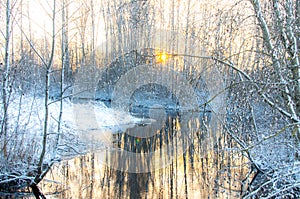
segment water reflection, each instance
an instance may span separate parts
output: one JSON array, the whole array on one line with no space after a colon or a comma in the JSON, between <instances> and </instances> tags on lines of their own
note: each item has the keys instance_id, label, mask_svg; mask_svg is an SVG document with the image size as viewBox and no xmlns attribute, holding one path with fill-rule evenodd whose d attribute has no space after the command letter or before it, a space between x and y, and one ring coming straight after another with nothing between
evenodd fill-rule
<instances>
[{"instance_id":1,"label":"water reflection","mask_svg":"<svg viewBox=\"0 0 300 199\"><path fill-rule=\"evenodd\" d=\"M235 145L230 138L218 131L217 134L209 128L208 121L210 117L210 112L198 112L193 114L188 121L182 121L180 115L168 114L164 124L160 129L155 126L150 128L148 123L142 124L138 124L134 127L128 129L124 132L118 132L113 135L112 148L98 152L90 153L84 156L77 157L71 160L67 160L56 166L53 170L46 178L54 181L51 182L44 180L42 189L48 191L55 198L169 198L240 198L246 186L242 186L243 180L249 169L246 164L241 153L233 150ZM144 131L150 131L145 134L153 136L136 136L141 130L142 125ZM188 132L183 132L183 125L187 126ZM187 139L182 139L183 135L187 135ZM127 154L136 154L131 156Z\"/></svg>"}]
</instances>

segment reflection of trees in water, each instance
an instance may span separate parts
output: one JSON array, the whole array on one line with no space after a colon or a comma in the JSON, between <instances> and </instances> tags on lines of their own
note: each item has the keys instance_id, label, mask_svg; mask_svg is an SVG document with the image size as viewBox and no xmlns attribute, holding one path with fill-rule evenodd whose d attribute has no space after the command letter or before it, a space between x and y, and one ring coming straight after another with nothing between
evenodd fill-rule
<instances>
[{"instance_id":1,"label":"reflection of trees in water","mask_svg":"<svg viewBox=\"0 0 300 199\"><path fill-rule=\"evenodd\" d=\"M59 194L61 198L164 198L208 198L209 196L213 198L240 198L242 193L242 182L249 168L246 164L240 152L234 150L236 146L234 142L227 136L220 131L217 135L212 135L212 132L202 127L206 126L198 120L194 120L195 125L203 128L192 128L189 135L191 142L190 146L187 151L172 162L169 166L147 173L129 173L117 170L101 165L97 164L97 155L93 154L85 155L63 163L58 170L63 177L59 177L54 174L53 178L57 181L62 182L62 185L52 186L52 192L55 186L58 190L66 190ZM122 148L136 153L153 151L159 149L164 145L170 143L177 146L176 139L172 139L177 135L178 119L170 118L160 132L148 138L140 138L139 142L135 137L131 136L127 133L117 134L118 141L115 147ZM116 155L108 157L120 164L124 164L118 161L123 158ZM173 150L173 155L177 155L177 150ZM127 164L135 164L134 161ZM162 158L169 158L167 155Z\"/></svg>"},{"instance_id":2,"label":"reflection of trees in water","mask_svg":"<svg viewBox=\"0 0 300 199\"><path fill-rule=\"evenodd\" d=\"M177 136L176 122L176 118L169 118L166 122L162 129L158 130L156 134L148 138L138 138L131 135L130 130L136 130L134 129L130 129L125 133L121 133L117 135L116 139L119 140L116 147L134 153L148 153L156 151L162 149L166 144L167 146L173 141L173 137ZM119 187L118 193L118 197L120 198L124 197L124 193L129 194L130 198L140 198L149 191L150 186L154 187L154 181L155 176L152 172L142 173L129 173L121 171L115 171L115 187ZM146 167L140 169L147 171L150 166L150 162L146 162L142 163L137 160L132 159L134 160L127 162L129 168L140 167ZM122 157L123 153L110 157L113 159L112 162L116 162L123 165L123 161L127 157ZM160 158L170 158L166 154L160 153ZM167 147L167 154L174 155L169 147ZM154 130L152 129L148 129L149 131Z\"/></svg>"}]
</instances>

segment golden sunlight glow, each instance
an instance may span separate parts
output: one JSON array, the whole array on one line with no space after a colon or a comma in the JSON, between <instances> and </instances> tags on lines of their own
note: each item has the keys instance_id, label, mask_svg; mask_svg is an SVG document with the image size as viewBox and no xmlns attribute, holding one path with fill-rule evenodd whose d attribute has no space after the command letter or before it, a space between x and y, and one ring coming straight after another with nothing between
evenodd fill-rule
<instances>
[{"instance_id":1,"label":"golden sunlight glow","mask_svg":"<svg viewBox=\"0 0 300 199\"><path fill-rule=\"evenodd\" d=\"M162 61L166 61L167 60L167 56L166 53L162 53L161 58Z\"/></svg>"},{"instance_id":2,"label":"golden sunlight glow","mask_svg":"<svg viewBox=\"0 0 300 199\"><path fill-rule=\"evenodd\" d=\"M165 64L169 57L170 59L171 55L170 55L165 52L157 52L156 55L156 61L157 63L161 63Z\"/></svg>"}]
</instances>

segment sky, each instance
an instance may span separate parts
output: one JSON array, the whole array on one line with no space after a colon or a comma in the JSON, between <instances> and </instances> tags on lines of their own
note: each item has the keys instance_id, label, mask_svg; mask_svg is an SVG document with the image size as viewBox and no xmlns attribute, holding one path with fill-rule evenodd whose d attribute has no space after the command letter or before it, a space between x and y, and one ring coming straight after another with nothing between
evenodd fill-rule
<instances>
[{"instance_id":1,"label":"sky","mask_svg":"<svg viewBox=\"0 0 300 199\"><path fill-rule=\"evenodd\" d=\"M40 38L45 38L45 32L51 36L52 30L52 18L51 20L52 15L53 5L53 1L43 0L28 0L23 4L28 4L29 13L24 13L23 21L31 21L31 27L33 31L35 37ZM95 6L96 24L96 42L99 46L105 39L104 27L102 19L102 13L100 13L98 6ZM79 6L81 5L76 4L76 1L72 1L69 5L69 9L70 9L69 13L70 17L74 19L78 18L79 12L77 12ZM58 12L56 16L56 28L58 32L60 30L61 22L61 4L60 0L57 0L57 8L56 8ZM72 33L76 32L76 27L71 27ZM27 10L27 7L22 9ZM69 24L75 24L74 22Z\"/></svg>"}]
</instances>

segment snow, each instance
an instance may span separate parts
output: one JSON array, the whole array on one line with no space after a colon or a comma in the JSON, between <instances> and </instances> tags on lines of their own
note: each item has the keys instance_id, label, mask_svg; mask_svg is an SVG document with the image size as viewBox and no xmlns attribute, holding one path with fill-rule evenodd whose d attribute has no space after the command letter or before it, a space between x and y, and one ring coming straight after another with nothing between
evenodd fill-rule
<instances>
[{"instance_id":1,"label":"snow","mask_svg":"<svg viewBox=\"0 0 300 199\"><path fill-rule=\"evenodd\" d=\"M75 125L74 117L75 111L74 113L74 108L79 106L83 109L89 109L93 107L96 114L98 124L100 128L105 128L109 126L121 126L128 123L135 123L141 120L132 116L128 113L119 110L115 110L106 106L103 102L99 101L88 100L81 103L74 103L69 99L65 99L63 102L63 121L70 124ZM30 119L31 122L28 123L28 125L35 126L36 123L32 121L42 121L44 113L44 98L36 98L32 96L23 97L21 108L21 116L20 120L29 122L25 119ZM49 110L50 108L50 116L57 119L59 114L60 108L60 102L52 103L50 100ZM17 105L18 101L15 99L11 104L10 113L14 119L18 114L18 109ZM31 115L31 119L27 117Z\"/></svg>"},{"instance_id":2,"label":"snow","mask_svg":"<svg viewBox=\"0 0 300 199\"><path fill-rule=\"evenodd\" d=\"M142 121L142 119L136 118L125 112L106 107L103 102L97 101L87 101L79 103L74 103L68 99L63 100L63 110L61 128L60 138L57 149L54 149L55 141L58 135L57 131L57 127L60 110L60 102L50 103L49 108L49 119L46 156L44 162L46 164L51 161L58 160L83 154L88 152L90 143L101 148L112 144L112 135L117 132L124 131L129 128ZM44 119L44 99L40 97L36 97L27 95L22 96L14 94L10 102L8 111L9 119L9 134L8 153L13 154L17 157L26 154L26 156L18 164L13 157L11 161L17 164L24 166L28 163L33 166L37 161L42 147L42 142Z\"/></svg>"},{"instance_id":3,"label":"snow","mask_svg":"<svg viewBox=\"0 0 300 199\"><path fill-rule=\"evenodd\" d=\"M67 111L64 111L64 117L68 123L72 124L75 128L78 133L80 140L84 142L91 147L99 146L99 144L106 147L111 146L113 137L112 139L113 134L126 131L126 129L130 128L143 120L132 116L130 114L123 111L117 110L110 108L106 107L104 103L99 101L87 101L83 103L68 103L67 107Z\"/></svg>"}]
</instances>

